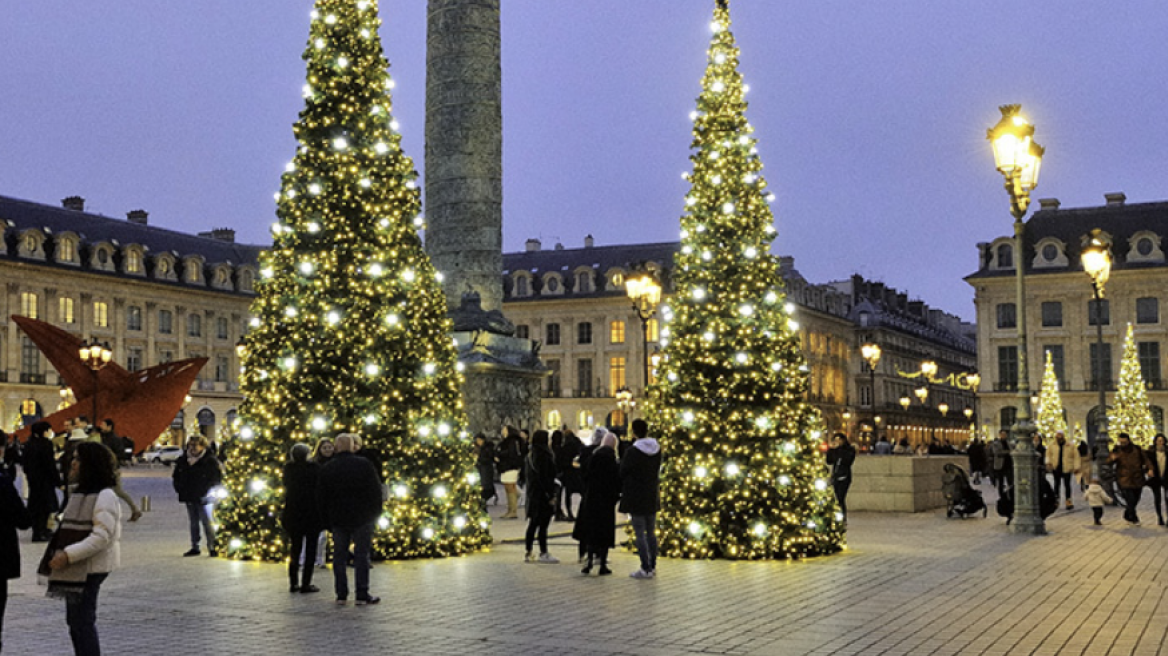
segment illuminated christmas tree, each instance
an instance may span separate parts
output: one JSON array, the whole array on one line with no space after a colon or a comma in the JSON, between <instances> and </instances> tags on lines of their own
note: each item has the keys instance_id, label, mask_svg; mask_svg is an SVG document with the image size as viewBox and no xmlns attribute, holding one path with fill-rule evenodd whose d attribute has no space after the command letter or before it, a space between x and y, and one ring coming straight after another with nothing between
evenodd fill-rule
<instances>
[{"instance_id":1,"label":"illuminated christmas tree","mask_svg":"<svg viewBox=\"0 0 1168 656\"><path fill-rule=\"evenodd\" d=\"M1109 418L1109 433L1112 438L1122 432L1129 434L1133 442L1143 447L1150 447L1154 436L1157 431L1152 418L1144 379L1142 375L1132 328L1130 322L1127 328L1118 386Z\"/></svg>"},{"instance_id":2,"label":"illuminated christmas tree","mask_svg":"<svg viewBox=\"0 0 1168 656\"><path fill-rule=\"evenodd\" d=\"M747 559L800 557L837 552L843 543L842 519L828 481L828 471L821 451L822 423L817 411L807 403L808 368L801 354L798 327L783 293L777 260L770 252L774 232L769 193L745 111L744 90L727 4L719 1L711 26L714 33L694 119L691 185L681 223L682 246L673 267L674 296L661 311L667 324L660 336L665 353L659 371L659 383L651 390L649 420L663 447L662 504L658 528L662 554L677 557Z\"/></svg>"},{"instance_id":3,"label":"illuminated christmas tree","mask_svg":"<svg viewBox=\"0 0 1168 656\"><path fill-rule=\"evenodd\" d=\"M1066 433L1067 428L1058 380L1056 376L1051 353L1047 350L1045 368L1039 395L1036 424L1039 433L1043 438L1044 442L1053 443L1057 432Z\"/></svg>"},{"instance_id":4,"label":"illuminated christmas tree","mask_svg":"<svg viewBox=\"0 0 1168 656\"><path fill-rule=\"evenodd\" d=\"M308 69L304 108L294 129L299 146L281 181L273 248L264 254L254 314L246 340L239 430L228 449L226 484L228 495L217 514L222 545L232 557L277 560L288 556L278 521L283 502L280 475L290 445L344 432L358 433L383 463L380 473L390 493L374 539L374 554L390 558L430 557L465 553L488 544L487 521L480 505L460 394L461 379L443 290L417 233L423 226L414 163L404 154L391 109L390 81L378 34L380 22L376 0L316 0L305 58Z\"/></svg>"}]
</instances>

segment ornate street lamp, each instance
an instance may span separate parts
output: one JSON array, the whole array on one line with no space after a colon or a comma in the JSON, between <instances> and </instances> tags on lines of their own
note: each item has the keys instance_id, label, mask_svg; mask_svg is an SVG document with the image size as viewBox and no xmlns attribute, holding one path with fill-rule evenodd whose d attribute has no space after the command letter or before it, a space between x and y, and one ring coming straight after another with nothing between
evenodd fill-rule
<instances>
[{"instance_id":1,"label":"ornate street lamp","mask_svg":"<svg viewBox=\"0 0 1168 656\"><path fill-rule=\"evenodd\" d=\"M1085 237L1081 253L1081 260L1084 270L1091 279L1094 297L1094 308L1096 329L1097 357L1097 366L1098 408L1096 433L1088 435L1088 446L1093 459L1093 476L1098 474L1098 461L1097 446L1101 445L1105 451L1109 442L1106 406L1106 379L1102 370L1104 345L1102 326L1102 302L1104 298L1104 287L1109 278L1111 266L1110 239L1099 229L1094 229Z\"/></svg>"},{"instance_id":2,"label":"ornate street lamp","mask_svg":"<svg viewBox=\"0 0 1168 656\"><path fill-rule=\"evenodd\" d=\"M98 422L98 372L110 363L112 359L112 352L109 347L108 343L99 342L96 338L91 338L88 342L84 342L79 350L80 359L93 373L92 423L96 426Z\"/></svg>"},{"instance_id":3,"label":"ornate street lamp","mask_svg":"<svg viewBox=\"0 0 1168 656\"><path fill-rule=\"evenodd\" d=\"M914 391L915 396L919 399L922 405L926 403L929 391L926 385L918 388L917 387Z\"/></svg>"},{"instance_id":4,"label":"ornate street lamp","mask_svg":"<svg viewBox=\"0 0 1168 656\"><path fill-rule=\"evenodd\" d=\"M631 410L635 407L636 403L633 399L633 393L629 388L621 386L615 393L617 404L621 411L624 427L627 435L630 419Z\"/></svg>"},{"instance_id":5,"label":"ornate street lamp","mask_svg":"<svg viewBox=\"0 0 1168 656\"><path fill-rule=\"evenodd\" d=\"M643 338L643 383L647 391L649 380L648 370L649 366L649 355L648 346L649 342L648 325L649 320L656 314L657 307L661 299L662 287L651 270L646 269L638 274L630 277L625 280L626 291L641 322Z\"/></svg>"},{"instance_id":6,"label":"ornate street lamp","mask_svg":"<svg viewBox=\"0 0 1168 656\"><path fill-rule=\"evenodd\" d=\"M948 404L944 402L940 402L937 406L939 410L943 417L946 417L949 410L950 409Z\"/></svg>"},{"instance_id":7,"label":"ornate street lamp","mask_svg":"<svg viewBox=\"0 0 1168 656\"><path fill-rule=\"evenodd\" d=\"M1013 261L1015 270L1018 349L1018 412L1014 432L1014 479L1015 505L1014 530L1019 533L1042 534L1046 532L1038 504L1037 458L1032 439L1035 428L1031 420L1027 356L1024 232L1025 226L1022 220L1030 204L1030 193L1037 185L1044 149L1033 140L1034 126L1019 114L1021 105L1005 105L1000 107L1002 118L995 126L987 130L987 137L992 144L996 168L1004 177L1014 219Z\"/></svg>"},{"instance_id":8,"label":"ornate street lamp","mask_svg":"<svg viewBox=\"0 0 1168 656\"><path fill-rule=\"evenodd\" d=\"M871 396L870 400L871 416L875 418L877 404L876 403L876 389L875 380L876 368L882 355L882 351L878 344L872 343L867 343L861 346L861 354L869 369L870 375L870 390ZM872 441L875 442L876 435L872 435Z\"/></svg>"}]
</instances>

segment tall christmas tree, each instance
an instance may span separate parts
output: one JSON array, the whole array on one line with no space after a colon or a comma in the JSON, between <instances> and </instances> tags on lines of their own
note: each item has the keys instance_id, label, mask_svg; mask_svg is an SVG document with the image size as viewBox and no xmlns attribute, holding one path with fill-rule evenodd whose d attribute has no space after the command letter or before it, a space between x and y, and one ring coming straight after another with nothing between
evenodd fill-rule
<instances>
[{"instance_id":1,"label":"tall christmas tree","mask_svg":"<svg viewBox=\"0 0 1168 656\"><path fill-rule=\"evenodd\" d=\"M1127 433L1136 444L1145 447L1150 447L1154 436L1157 431L1152 418L1144 379L1142 375L1132 327L1129 322L1127 329L1118 385L1109 419L1109 434L1113 438L1120 433Z\"/></svg>"},{"instance_id":2,"label":"tall christmas tree","mask_svg":"<svg viewBox=\"0 0 1168 656\"><path fill-rule=\"evenodd\" d=\"M1039 395L1036 425L1039 433L1045 442L1054 442L1056 433L1061 432L1066 435L1067 425L1057 377L1055 371L1051 353L1047 350L1045 368Z\"/></svg>"},{"instance_id":3,"label":"tall christmas tree","mask_svg":"<svg viewBox=\"0 0 1168 656\"><path fill-rule=\"evenodd\" d=\"M775 232L766 184L751 127L745 117L744 90L727 2L719 2L711 25L713 36L694 120L691 185L681 223L682 247L673 264L674 297L661 311L667 324L661 333L664 350L659 383L651 391L649 419L663 446L662 507L658 529L662 553L674 557L748 559L801 557L837 552L843 543L842 518L829 485L827 466L818 448L823 438L821 418L805 399L809 371L801 353L797 326L785 301L776 258L769 253Z\"/></svg>"},{"instance_id":4,"label":"tall christmas tree","mask_svg":"<svg viewBox=\"0 0 1168 656\"><path fill-rule=\"evenodd\" d=\"M226 482L228 496L217 513L223 545L232 557L277 560L288 555L277 520L283 503L280 472L290 445L344 432L358 433L383 464L380 472L390 492L374 538L375 555L392 558L429 557L464 553L488 544L487 520L479 504L460 394L461 375L451 337L444 292L416 232L423 227L414 163L403 154L391 103L388 64L381 51L377 0L316 0L305 58L307 66L306 104L294 129L299 146L282 179L272 249L264 254L252 328L246 338L239 431L229 448Z\"/></svg>"}]
</instances>

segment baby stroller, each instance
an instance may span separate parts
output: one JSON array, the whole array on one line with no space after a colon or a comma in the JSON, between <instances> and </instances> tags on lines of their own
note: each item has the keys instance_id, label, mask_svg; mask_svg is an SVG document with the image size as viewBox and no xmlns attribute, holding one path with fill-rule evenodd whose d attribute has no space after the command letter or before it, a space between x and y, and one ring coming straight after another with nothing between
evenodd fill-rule
<instances>
[{"instance_id":1,"label":"baby stroller","mask_svg":"<svg viewBox=\"0 0 1168 656\"><path fill-rule=\"evenodd\" d=\"M972 515L980 510L985 518L988 511L981 492L972 487L967 473L959 466L952 464L946 464L944 468L942 490L948 503L947 512L947 518L956 515L962 518Z\"/></svg>"}]
</instances>

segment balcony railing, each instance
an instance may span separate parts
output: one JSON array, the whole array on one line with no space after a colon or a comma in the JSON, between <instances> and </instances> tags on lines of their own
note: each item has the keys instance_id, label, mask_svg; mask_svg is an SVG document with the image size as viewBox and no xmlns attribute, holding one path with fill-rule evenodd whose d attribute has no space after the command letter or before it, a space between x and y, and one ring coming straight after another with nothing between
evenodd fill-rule
<instances>
[{"instance_id":1,"label":"balcony railing","mask_svg":"<svg viewBox=\"0 0 1168 656\"><path fill-rule=\"evenodd\" d=\"M996 382L994 385L994 391L999 392L1016 392L1018 387L1017 381L1009 381L1005 382Z\"/></svg>"},{"instance_id":2,"label":"balcony railing","mask_svg":"<svg viewBox=\"0 0 1168 656\"><path fill-rule=\"evenodd\" d=\"M46 383L46 378L45 374L21 373L20 378L21 383L42 385Z\"/></svg>"},{"instance_id":3,"label":"balcony railing","mask_svg":"<svg viewBox=\"0 0 1168 656\"><path fill-rule=\"evenodd\" d=\"M1097 391L1101 388L1107 391L1114 391L1115 389L1114 381L1110 380L1099 381L1097 380L1092 380L1088 382L1088 389L1091 391Z\"/></svg>"}]
</instances>

